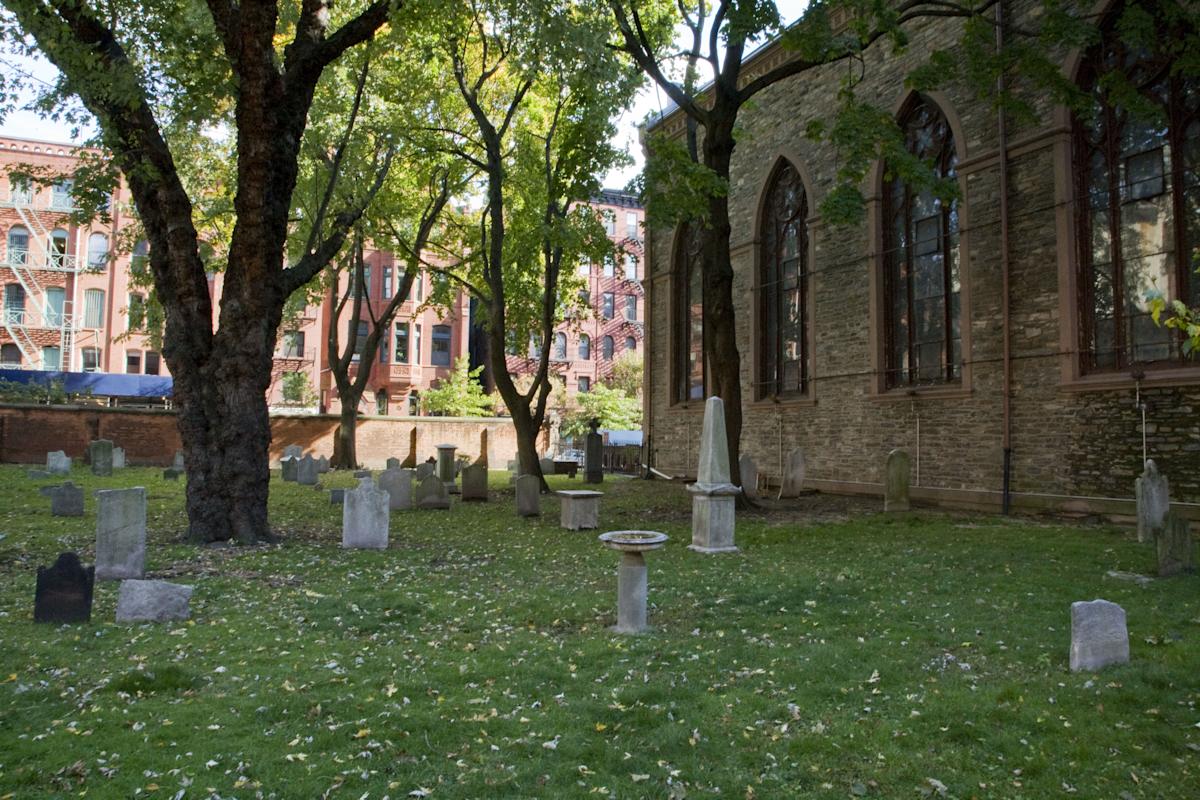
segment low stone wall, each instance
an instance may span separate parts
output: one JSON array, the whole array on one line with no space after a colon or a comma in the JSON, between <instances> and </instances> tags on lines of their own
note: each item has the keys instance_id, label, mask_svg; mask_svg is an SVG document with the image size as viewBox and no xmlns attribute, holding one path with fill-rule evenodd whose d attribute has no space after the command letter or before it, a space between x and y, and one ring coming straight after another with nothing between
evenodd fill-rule
<instances>
[{"instance_id":1,"label":"low stone wall","mask_svg":"<svg viewBox=\"0 0 1200 800\"><path fill-rule=\"evenodd\" d=\"M129 465L169 465L181 444L173 411L108 408L96 406L53 406L0 404L0 462L42 464L48 451L62 450L74 458L83 458L90 440L104 438L125 449ZM411 430L417 430L417 455L419 462L435 455L437 444L455 444L461 453L473 459L479 455L480 431L489 430L488 460L493 468L503 468L509 459L516 459L516 434L509 418L464 419L459 418L361 416L357 434L358 460L367 468L382 468L388 457L404 458L409 453ZM287 445L296 444L316 455L332 456L338 417L331 415L273 415L270 459L275 465ZM538 451L544 451L547 442L538 440Z\"/></svg>"}]
</instances>

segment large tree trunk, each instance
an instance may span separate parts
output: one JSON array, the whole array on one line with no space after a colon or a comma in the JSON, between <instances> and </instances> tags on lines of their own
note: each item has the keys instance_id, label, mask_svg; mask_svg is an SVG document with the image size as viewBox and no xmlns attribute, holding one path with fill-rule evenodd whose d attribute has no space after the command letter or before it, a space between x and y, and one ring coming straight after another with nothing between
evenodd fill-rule
<instances>
[{"instance_id":1,"label":"large tree trunk","mask_svg":"<svg viewBox=\"0 0 1200 800\"><path fill-rule=\"evenodd\" d=\"M345 469L354 470L358 468L356 452L356 431L358 398L354 398L355 402L347 402L352 398L339 392L341 403L339 425L335 436L333 457L331 461L331 466L336 469Z\"/></svg>"}]
</instances>

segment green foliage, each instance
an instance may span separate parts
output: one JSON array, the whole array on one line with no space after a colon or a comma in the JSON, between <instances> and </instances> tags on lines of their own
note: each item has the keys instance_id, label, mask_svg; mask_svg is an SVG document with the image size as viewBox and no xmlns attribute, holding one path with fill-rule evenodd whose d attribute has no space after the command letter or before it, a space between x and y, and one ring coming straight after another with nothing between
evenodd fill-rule
<instances>
[{"instance_id":1,"label":"green foliage","mask_svg":"<svg viewBox=\"0 0 1200 800\"><path fill-rule=\"evenodd\" d=\"M1151 315L1155 323L1180 332L1184 338L1181 344L1181 349L1184 355L1193 359L1200 350L1200 308L1190 308L1183 302L1177 299L1169 301L1160 289L1147 295ZM1200 247L1194 251L1192 262L1194 266L1200 264ZM1200 277L1200 266L1195 272Z\"/></svg>"},{"instance_id":2,"label":"green foliage","mask_svg":"<svg viewBox=\"0 0 1200 800\"><path fill-rule=\"evenodd\" d=\"M575 398L576 407L570 410L564 415L561 426L562 435L569 437L580 437L587 433L591 419L598 419L602 429L623 430L640 429L642 417L642 402L638 397L629 395L622 389L600 383L592 387L592 391L576 393Z\"/></svg>"},{"instance_id":3,"label":"green foliage","mask_svg":"<svg viewBox=\"0 0 1200 800\"><path fill-rule=\"evenodd\" d=\"M641 397L644 374L644 364L642 352L637 350L625 350L612 363L612 372L608 382L613 388L623 390L629 397Z\"/></svg>"},{"instance_id":4,"label":"green foliage","mask_svg":"<svg viewBox=\"0 0 1200 800\"><path fill-rule=\"evenodd\" d=\"M286 372L281 378L281 391L283 402L288 405L307 406L315 405L317 401L316 395L309 382L307 373L301 372Z\"/></svg>"},{"instance_id":5,"label":"green foliage","mask_svg":"<svg viewBox=\"0 0 1200 800\"><path fill-rule=\"evenodd\" d=\"M494 412L495 401L493 397L485 393L479 379L483 367L470 369L468 357L464 355L456 359L453 369L448 377L442 380L434 387L424 391L421 396L422 411L434 415L456 417L482 417L491 416Z\"/></svg>"},{"instance_id":6,"label":"green foliage","mask_svg":"<svg viewBox=\"0 0 1200 800\"><path fill-rule=\"evenodd\" d=\"M63 381L58 379L50 381L34 380L27 383L0 379L0 402L55 405L66 403L69 398L64 389Z\"/></svg>"}]
</instances>

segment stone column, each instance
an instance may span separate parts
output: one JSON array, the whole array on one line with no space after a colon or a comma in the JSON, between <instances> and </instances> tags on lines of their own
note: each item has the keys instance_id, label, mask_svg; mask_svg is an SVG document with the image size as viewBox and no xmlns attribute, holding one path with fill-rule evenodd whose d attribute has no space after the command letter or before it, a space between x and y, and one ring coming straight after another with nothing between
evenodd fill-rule
<instances>
[{"instance_id":1,"label":"stone column","mask_svg":"<svg viewBox=\"0 0 1200 800\"><path fill-rule=\"evenodd\" d=\"M737 552L738 548L734 545L735 525L735 498L742 490L730 483L730 468L723 403L720 397L710 397L706 402L701 438L699 467L696 482L687 488L693 494L692 529L693 538L689 549L703 553Z\"/></svg>"},{"instance_id":2,"label":"stone column","mask_svg":"<svg viewBox=\"0 0 1200 800\"><path fill-rule=\"evenodd\" d=\"M617 624L614 630L620 633L638 633L647 629L647 568L644 556L641 552L627 552L622 552L618 570L618 607Z\"/></svg>"},{"instance_id":3,"label":"stone column","mask_svg":"<svg viewBox=\"0 0 1200 800\"><path fill-rule=\"evenodd\" d=\"M456 475L455 456L456 446L449 444L437 445L437 477L442 480L450 494L457 494L459 490L456 481Z\"/></svg>"}]
</instances>

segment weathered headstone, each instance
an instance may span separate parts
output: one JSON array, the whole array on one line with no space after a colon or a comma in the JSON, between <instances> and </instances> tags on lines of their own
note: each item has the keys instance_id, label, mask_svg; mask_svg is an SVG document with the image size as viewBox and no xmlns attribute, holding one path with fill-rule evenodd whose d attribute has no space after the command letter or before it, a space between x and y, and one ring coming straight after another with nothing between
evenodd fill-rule
<instances>
[{"instance_id":1,"label":"weathered headstone","mask_svg":"<svg viewBox=\"0 0 1200 800\"><path fill-rule=\"evenodd\" d=\"M113 467L113 443L109 440L93 440L89 446L89 457L92 474L99 476L111 476Z\"/></svg>"},{"instance_id":2,"label":"weathered headstone","mask_svg":"<svg viewBox=\"0 0 1200 800\"><path fill-rule=\"evenodd\" d=\"M1161 526L1155 530L1156 546L1159 576L1167 577L1183 573L1196 572L1195 547L1188 520L1172 512L1168 512L1165 517Z\"/></svg>"},{"instance_id":3,"label":"weathered headstone","mask_svg":"<svg viewBox=\"0 0 1200 800\"><path fill-rule=\"evenodd\" d=\"M540 516L540 491L541 485L537 476L531 475L522 475L515 480L517 512L519 516L525 517Z\"/></svg>"},{"instance_id":4,"label":"weathered headstone","mask_svg":"<svg viewBox=\"0 0 1200 800\"><path fill-rule=\"evenodd\" d=\"M114 447L112 453L112 465L113 469L124 469L126 465L126 456L124 448Z\"/></svg>"},{"instance_id":5,"label":"weathered headstone","mask_svg":"<svg viewBox=\"0 0 1200 800\"><path fill-rule=\"evenodd\" d=\"M369 477L360 480L358 488L346 491L344 495L342 548L354 549L386 549L388 545L389 523L389 496L387 492L374 486Z\"/></svg>"},{"instance_id":6,"label":"weathered headstone","mask_svg":"<svg viewBox=\"0 0 1200 800\"><path fill-rule=\"evenodd\" d=\"M94 567L84 568L77 554L68 552L61 554L51 567L38 567L35 592L34 621L38 623L69 623L90 621L94 583Z\"/></svg>"},{"instance_id":7,"label":"weathered headstone","mask_svg":"<svg viewBox=\"0 0 1200 800\"><path fill-rule=\"evenodd\" d=\"M173 459L172 468L182 473L185 469L185 460L183 451L176 451Z\"/></svg>"},{"instance_id":8,"label":"weathered headstone","mask_svg":"<svg viewBox=\"0 0 1200 800\"><path fill-rule=\"evenodd\" d=\"M317 462L311 454L307 454L298 462L296 473L296 482L301 485L306 485L311 486L316 484L318 480L318 469Z\"/></svg>"},{"instance_id":9,"label":"weathered headstone","mask_svg":"<svg viewBox=\"0 0 1200 800\"><path fill-rule=\"evenodd\" d=\"M296 482L298 478L298 474L300 459L294 456L288 456L281 460L282 481Z\"/></svg>"},{"instance_id":10,"label":"weathered headstone","mask_svg":"<svg viewBox=\"0 0 1200 800\"><path fill-rule=\"evenodd\" d=\"M386 459L385 470L397 470L401 468L401 460L395 457L390 457Z\"/></svg>"},{"instance_id":11,"label":"weathered headstone","mask_svg":"<svg viewBox=\"0 0 1200 800\"><path fill-rule=\"evenodd\" d=\"M144 574L146 542L146 493L142 486L128 489L102 490L95 492L98 504L95 567L97 580L115 580L141 578Z\"/></svg>"},{"instance_id":12,"label":"weathered headstone","mask_svg":"<svg viewBox=\"0 0 1200 800\"><path fill-rule=\"evenodd\" d=\"M488 498L488 471L486 466L476 463L464 468L461 473L462 481L461 496L464 501L481 501L486 502Z\"/></svg>"},{"instance_id":13,"label":"weathered headstone","mask_svg":"<svg viewBox=\"0 0 1200 800\"><path fill-rule=\"evenodd\" d=\"M575 530L594 529L598 527L600 499L603 495L602 492L587 490L564 490L556 493L561 499L560 523L563 528L569 530Z\"/></svg>"},{"instance_id":14,"label":"weathered headstone","mask_svg":"<svg viewBox=\"0 0 1200 800\"><path fill-rule=\"evenodd\" d=\"M449 496L444 483L435 475L430 474L420 481L416 490L416 506L421 509L439 509L444 510L450 508Z\"/></svg>"},{"instance_id":15,"label":"weathered headstone","mask_svg":"<svg viewBox=\"0 0 1200 800\"><path fill-rule=\"evenodd\" d=\"M482 466L486 471L489 467L488 444L488 430L484 427L480 433L480 453L474 464Z\"/></svg>"},{"instance_id":16,"label":"weathered headstone","mask_svg":"<svg viewBox=\"0 0 1200 800\"><path fill-rule=\"evenodd\" d=\"M416 467L415 472L415 477L418 482L422 482L426 478L434 475L434 464L427 462L423 462Z\"/></svg>"},{"instance_id":17,"label":"weathered headstone","mask_svg":"<svg viewBox=\"0 0 1200 800\"><path fill-rule=\"evenodd\" d=\"M699 463L696 482L687 487L693 498L692 519L692 542L688 549L703 553L736 552L735 537L735 496L741 492L740 488L731 484L728 448L723 402L721 398L713 396L706 401L701 437Z\"/></svg>"},{"instance_id":18,"label":"weathered headstone","mask_svg":"<svg viewBox=\"0 0 1200 800\"><path fill-rule=\"evenodd\" d=\"M43 487L38 490L42 495L51 498L51 512L52 516L80 517L84 515L84 493L82 487L76 487L72 482L68 481L58 486Z\"/></svg>"},{"instance_id":19,"label":"weathered headstone","mask_svg":"<svg viewBox=\"0 0 1200 800\"><path fill-rule=\"evenodd\" d=\"M806 461L803 451L799 448L793 448L788 454L782 477L779 498L797 498L803 493L803 486L806 470Z\"/></svg>"},{"instance_id":20,"label":"weathered headstone","mask_svg":"<svg viewBox=\"0 0 1200 800\"><path fill-rule=\"evenodd\" d=\"M27 478L32 479L46 479L52 477L50 472L43 470L27 470L26 473Z\"/></svg>"},{"instance_id":21,"label":"weathered headstone","mask_svg":"<svg viewBox=\"0 0 1200 800\"><path fill-rule=\"evenodd\" d=\"M284 447L282 459L291 458L300 459L304 454L303 448L299 445L292 444Z\"/></svg>"},{"instance_id":22,"label":"weathered headstone","mask_svg":"<svg viewBox=\"0 0 1200 800\"><path fill-rule=\"evenodd\" d=\"M371 470L367 469L361 469L353 472L353 475L356 479L371 478L372 476Z\"/></svg>"},{"instance_id":23,"label":"weathered headstone","mask_svg":"<svg viewBox=\"0 0 1200 800\"><path fill-rule=\"evenodd\" d=\"M1111 664L1127 663L1129 659L1129 644L1125 610L1121 606L1105 600L1098 599L1088 602L1074 602L1071 606L1071 632L1070 671L1095 671Z\"/></svg>"},{"instance_id":24,"label":"weathered headstone","mask_svg":"<svg viewBox=\"0 0 1200 800\"><path fill-rule=\"evenodd\" d=\"M317 460L318 474L327 474L330 470L330 464L329 460L326 456L322 455Z\"/></svg>"},{"instance_id":25,"label":"weathered headstone","mask_svg":"<svg viewBox=\"0 0 1200 800\"><path fill-rule=\"evenodd\" d=\"M46 471L52 475L64 476L70 474L71 464L71 458L65 455L65 451L59 451L47 452L47 458Z\"/></svg>"},{"instance_id":26,"label":"weathered headstone","mask_svg":"<svg viewBox=\"0 0 1200 800\"><path fill-rule=\"evenodd\" d=\"M119 591L116 612L116 622L161 622L190 619L190 599L195 589L191 586L156 580L134 580L122 580Z\"/></svg>"},{"instance_id":27,"label":"weathered headstone","mask_svg":"<svg viewBox=\"0 0 1200 800\"><path fill-rule=\"evenodd\" d=\"M414 471L409 469L389 468L381 473L378 478L378 487L389 493L389 509L394 510L405 510L413 508L413 487Z\"/></svg>"},{"instance_id":28,"label":"weathered headstone","mask_svg":"<svg viewBox=\"0 0 1200 800\"><path fill-rule=\"evenodd\" d=\"M739 458L739 471L741 478L743 494L749 498L754 498L758 497L758 469L752 457L748 454L742 454Z\"/></svg>"},{"instance_id":29,"label":"weathered headstone","mask_svg":"<svg viewBox=\"0 0 1200 800\"><path fill-rule=\"evenodd\" d=\"M1155 532L1163 526L1165 517L1169 510L1169 484L1167 478L1160 474L1153 459L1147 459L1142 475L1135 480L1135 492L1137 515L1137 533L1139 542L1147 542L1155 540Z\"/></svg>"},{"instance_id":30,"label":"weathered headstone","mask_svg":"<svg viewBox=\"0 0 1200 800\"><path fill-rule=\"evenodd\" d=\"M585 447L585 483L603 483L603 436L598 432L599 420L594 418L589 421L589 432L586 436Z\"/></svg>"},{"instance_id":31,"label":"weathered headstone","mask_svg":"<svg viewBox=\"0 0 1200 800\"><path fill-rule=\"evenodd\" d=\"M172 467L164 470L162 476L164 480L177 480L183 473L183 471Z\"/></svg>"},{"instance_id":32,"label":"weathered headstone","mask_svg":"<svg viewBox=\"0 0 1200 800\"><path fill-rule=\"evenodd\" d=\"M345 488L330 489L330 503L334 505L342 505L344 502Z\"/></svg>"},{"instance_id":33,"label":"weathered headstone","mask_svg":"<svg viewBox=\"0 0 1200 800\"><path fill-rule=\"evenodd\" d=\"M456 481L455 445L447 444L437 445L437 476L444 482L449 493L454 494L459 493Z\"/></svg>"},{"instance_id":34,"label":"weathered headstone","mask_svg":"<svg viewBox=\"0 0 1200 800\"><path fill-rule=\"evenodd\" d=\"M896 512L909 511L911 507L909 495L910 481L910 461L908 453L901 449L894 449L888 455L886 465L884 508L885 512Z\"/></svg>"},{"instance_id":35,"label":"weathered headstone","mask_svg":"<svg viewBox=\"0 0 1200 800\"><path fill-rule=\"evenodd\" d=\"M539 465L544 478L555 474L555 464L553 459L548 457L539 458Z\"/></svg>"},{"instance_id":36,"label":"weathered headstone","mask_svg":"<svg viewBox=\"0 0 1200 800\"><path fill-rule=\"evenodd\" d=\"M417 465L417 429L415 425L410 431L410 443L409 452L402 463L400 468L412 469L416 469Z\"/></svg>"}]
</instances>

